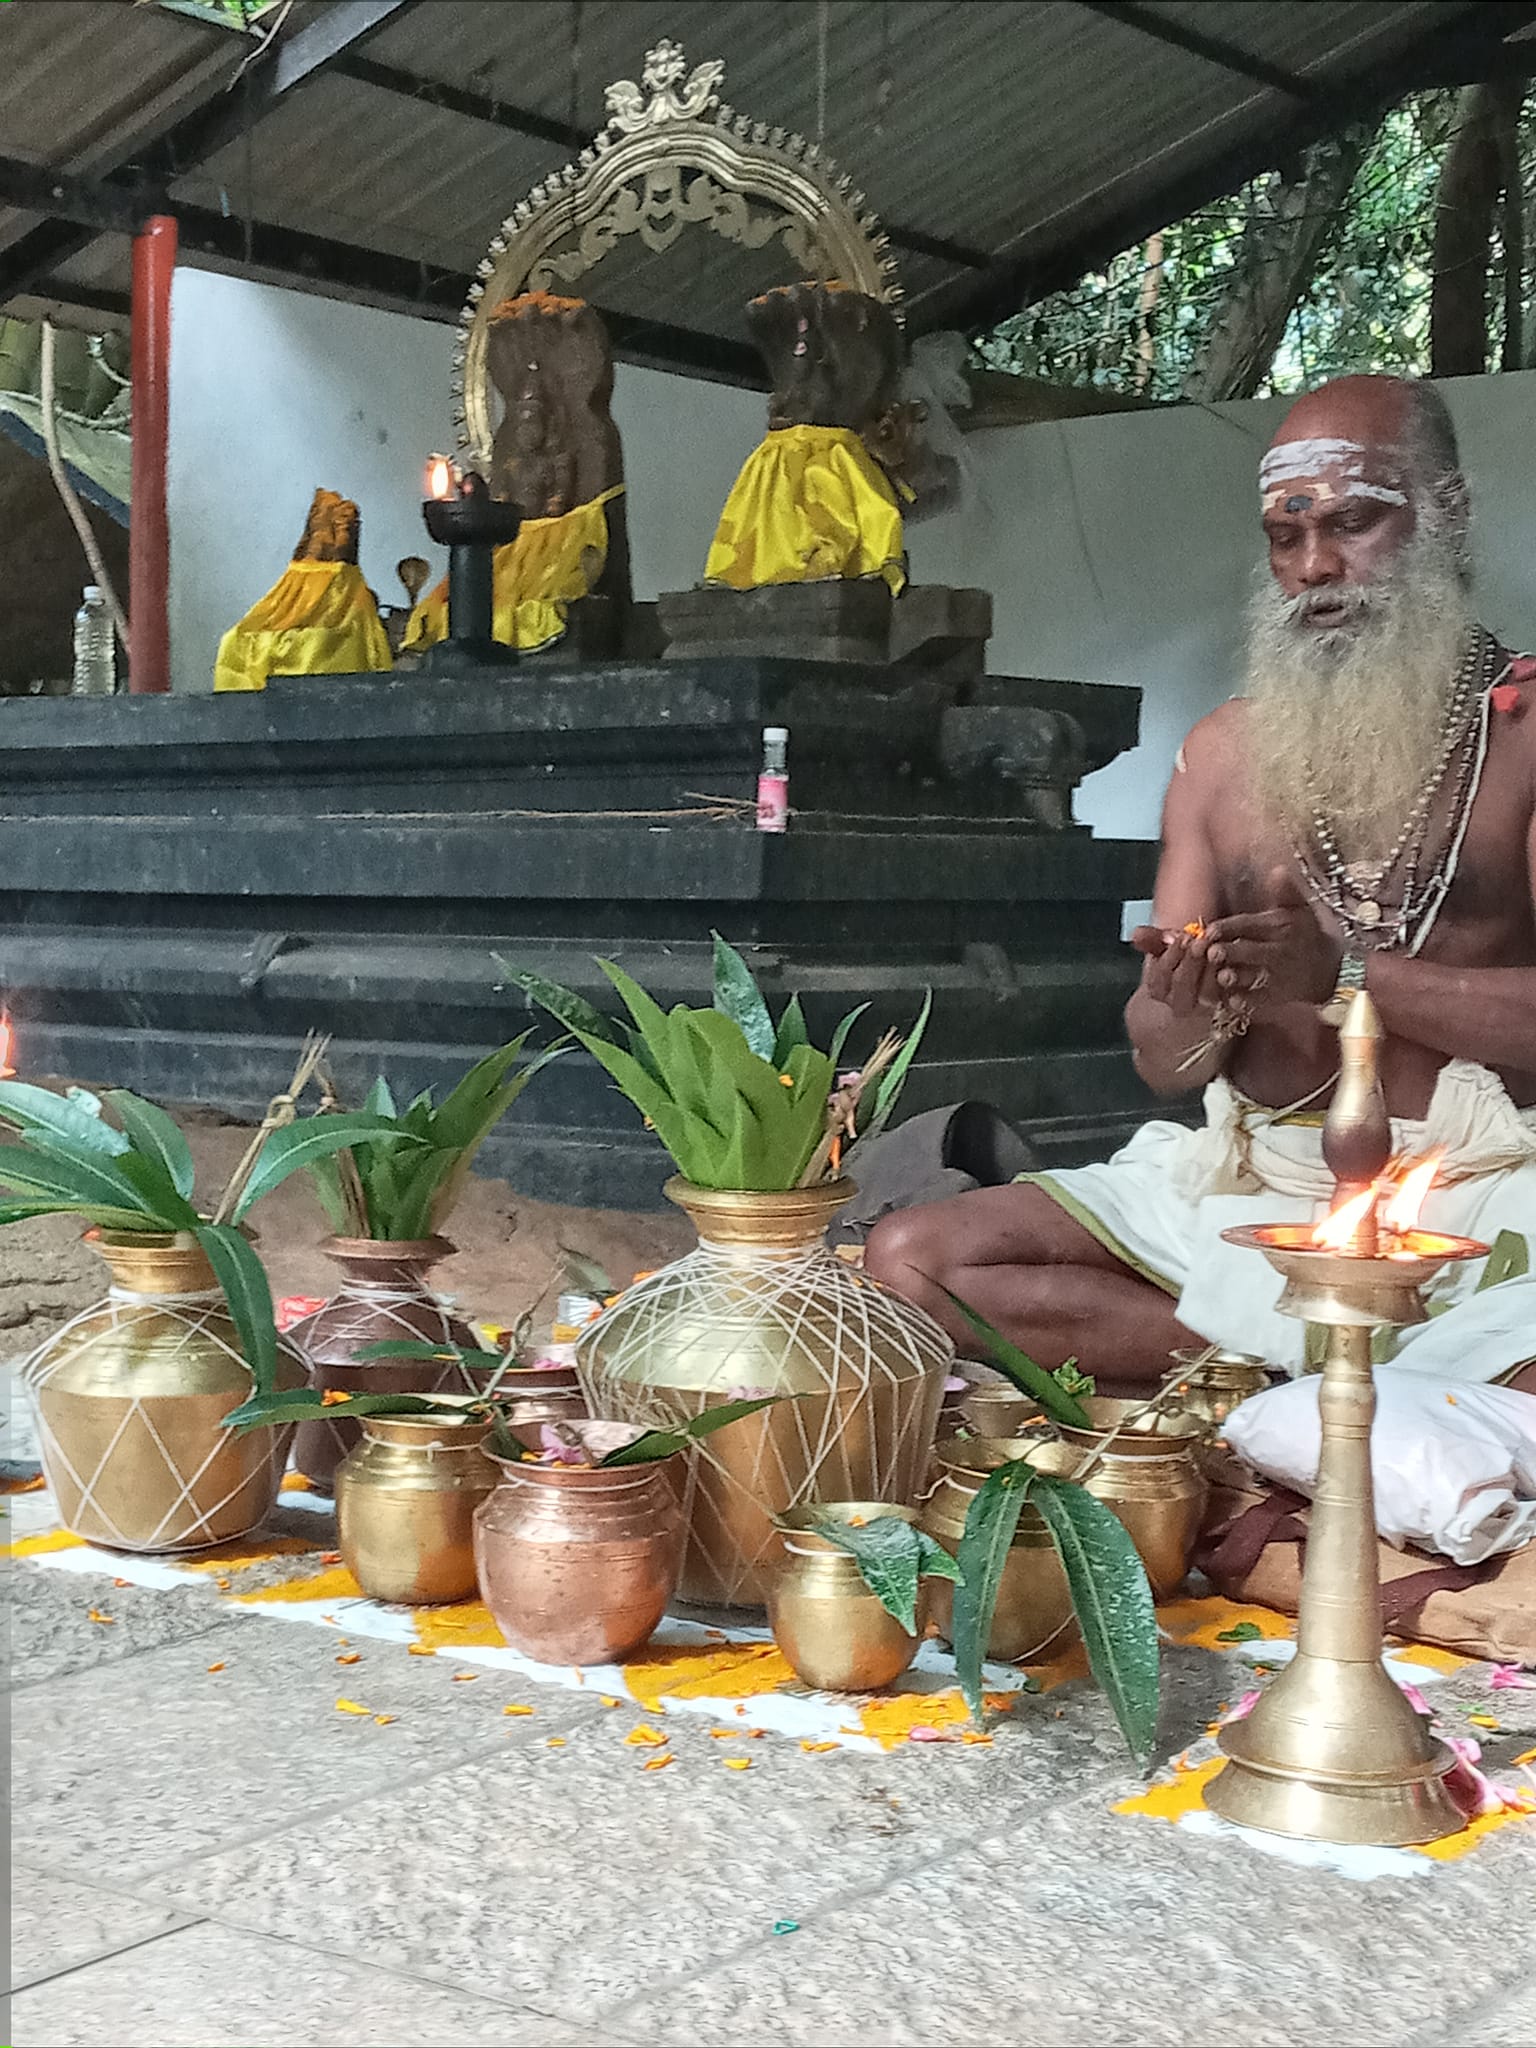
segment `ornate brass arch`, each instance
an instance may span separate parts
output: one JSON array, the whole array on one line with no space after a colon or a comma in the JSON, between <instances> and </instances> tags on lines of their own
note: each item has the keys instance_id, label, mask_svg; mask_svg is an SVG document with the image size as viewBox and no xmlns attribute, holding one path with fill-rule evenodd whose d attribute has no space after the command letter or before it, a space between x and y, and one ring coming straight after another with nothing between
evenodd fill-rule
<instances>
[{"instance_id":1,"label":"ornate brass arch","mask_svg":"<svg viewBox=\"0 0 1536 2048\"><path fill-rule=\"evenodd\" d=\"M817 146L717 103L724 63L711 59L688 72L681 47L665 39L647 54L641 85L625 79L607 88L610 122L581 155L534 189L505 222L481 262L461 318L453 371L460 444L483 470L489 468L494 430L486 357L487 316L502 301L527 290L567 290L628 234L659 254L689 225L700 225L750 250L780 238L804 277L837 280L896 306L902 294L886 239L864 200Z\"/></svg>"}]
</instances>

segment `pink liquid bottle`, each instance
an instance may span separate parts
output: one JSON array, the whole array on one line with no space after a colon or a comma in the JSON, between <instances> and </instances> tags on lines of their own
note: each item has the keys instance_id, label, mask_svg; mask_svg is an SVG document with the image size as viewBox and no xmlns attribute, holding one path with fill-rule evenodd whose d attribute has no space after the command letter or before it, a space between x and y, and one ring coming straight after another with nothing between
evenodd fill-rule
<instances>
[{"instance_id":1,"label":"pink liquid bottle","mask_svg":"<svg viewBox=\"0 0 1536 2048\"><path fill-rule=\"evenodd\" d=\"M787 829L789 813L787 760L788 728L774 726L762 729L763 748L762 767L757 786L757 830L766 833L784 833Z\"/></svg>"}]
</instances>

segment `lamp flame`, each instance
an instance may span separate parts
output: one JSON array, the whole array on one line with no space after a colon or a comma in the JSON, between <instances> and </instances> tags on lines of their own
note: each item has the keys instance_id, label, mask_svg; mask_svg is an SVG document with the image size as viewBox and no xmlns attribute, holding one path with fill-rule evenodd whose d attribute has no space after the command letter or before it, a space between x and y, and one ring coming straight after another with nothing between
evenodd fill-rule
<instances>
[{"instance_id":1,"label":"lamp flame","mask_svg":"<svg viewBox=\"0 0 1536 2048\"><path fill-rule=\"evenodd\" d=\"M1398 1234L1406 1234L1416 1228L1423 1204L1435 1180L1443 1155L1443 1150L1436 1150L1405 1172L1393 1187L1383 1212L1383 1220L1388 1229Z\"/></svg>"},{"instance_id":2,"label":"lamp flame","mask_svg":"<svg viewBox=\"0 0 1536 2048\"><path fill-rule=\"evenodd\" d=\"M1364 1189L1334 1210L1317 1224L1312 1233L1313 1242L1322 1248L1347 1252L1378 1198L1375 1185Z\"/></svg>"},{"instance_id":3,"label":"lamp flame","mask_svg":"<svg viewBox=\"0 0 1536 2048\"><path fill-rule=\"evenodd\" d=\"M447 457L435 454L428 460L426 481L428 496L435 500L445 500L453 495L453 465Z\"/></svg>"}]
</instances>

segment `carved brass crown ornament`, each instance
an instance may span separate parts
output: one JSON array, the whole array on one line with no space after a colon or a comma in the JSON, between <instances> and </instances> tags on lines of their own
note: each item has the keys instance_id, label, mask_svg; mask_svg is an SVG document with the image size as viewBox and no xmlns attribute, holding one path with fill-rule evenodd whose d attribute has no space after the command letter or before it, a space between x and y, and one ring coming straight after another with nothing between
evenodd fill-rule
<instances>
[{"instance_id":1,"label":"carved brass crown ornament","mask_svg":"<svg viewBox=\"0 0 1536 2048\"><path fill-rule=\"evenodd\" d=\"M895 306L902 296L888 242L864 198L815 143L737 113L717 99L725 65L712 59L689 70L681 47L665 39L647 53L641 84L622 79L606 88L609 123L577 157L534 188L505 221L480 263L461 316L453 364L458 443L489 474L496 420L486 365L487 324L494 307L526 291L557 291L583 277L628 234L659 255L689 226L701 226L746 249L761 249L778 237L805 279L835 280Z\"/></svg>"}]
</instances>

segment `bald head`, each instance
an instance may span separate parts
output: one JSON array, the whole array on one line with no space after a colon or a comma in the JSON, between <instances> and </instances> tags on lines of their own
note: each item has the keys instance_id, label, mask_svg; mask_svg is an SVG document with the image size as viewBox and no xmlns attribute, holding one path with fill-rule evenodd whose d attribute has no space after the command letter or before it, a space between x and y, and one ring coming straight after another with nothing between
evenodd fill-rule
<instances>
[{"instance_id":1,"label":"bald head","mask_svg":"<svg viewBox=\"0 0 1536 2048\"><path fill-rule=\"evenodd\" d=\"M1285 417L1271 444L1271 453L1305 442L1348 445L1389 465L1395 457L1414 487L1443 499L1449 485L1464 490L1454 427L1447 407L1437 388L1426 381L1380 375L1351 375L1332 380L1300 398Z\"/></svg>"}]
</instances>

